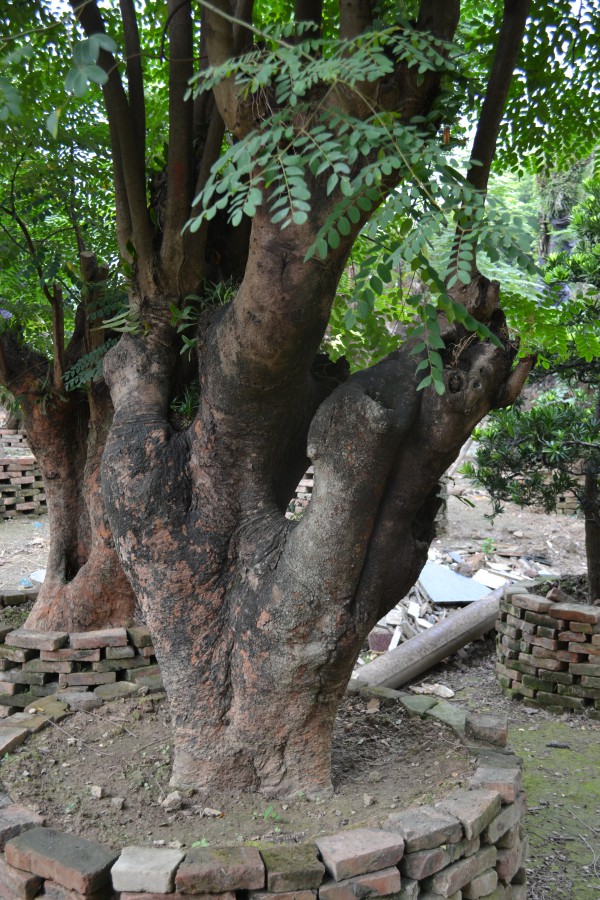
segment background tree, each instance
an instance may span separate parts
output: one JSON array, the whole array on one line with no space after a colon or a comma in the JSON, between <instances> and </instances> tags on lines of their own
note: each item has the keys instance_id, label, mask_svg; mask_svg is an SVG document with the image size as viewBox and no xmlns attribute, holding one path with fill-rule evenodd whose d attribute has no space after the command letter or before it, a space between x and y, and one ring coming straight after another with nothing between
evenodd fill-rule
<instances>
[{"instance_id":1,"label":"background tree","mask_svg":"<svg viewBox=\"0 0 600 900\"><path fill-rule=\"evenodd\" d=\"M23 30L29 31L29 42L17 52L27 68L19 83L18 101L7 114L0 156L0 382L19 403L28 440L42 471L49 513L50 545L45 579L27 626L41 629L78 631L101 626L128 624L133 620L135 598L116 555L100 488L100 461L112 415L112 405L101 371L102 356L110 344L98 326L113 304L117 310L123 301L106 283L109 268L98 263L92 247L115 265L114 214L102 197L111 175L97 158L107 138L106 129L88 126L75 106L64 115L60 141L53 140L38 117L39 104L65 100L59 73L53 71L58 52L67 53L64 42L48 46L48 37L58 31L51 16L20 15ZM49 69L43 72L30 65L35 56L38 67L41 48L51 52Z\"/></svg>"},{"instance_id":2,"label":"background tree","mask_svg":"<svg viewBox=\"0 0 600 900\"><path fill-rule=\"evenodd\" d=\"M473 462L463 467L467 475L490 492L495 512L501 512L501 501L510 500L521 505L542 506L546 512L555 512L564 493L574 494L584 516L589 599L592 603L600 598L600 190L600 181L593 178L580 187L585 199L570 212L570 230L575 240L575 248L550 255L546 271L547 282L555 286L556 320L559 327L549 334L550 344L539 349L543 353L540 374L555 373L562 388L540 395L530 409L517 409L494 411L485 426L475 432L477 445ZM571 288L568 297L561 293L566 282Z\"/></svg>"},{"instance_id":3,"label":"background tree","mask_svg":"<svg viewBox=\"0 0 600 900\"><path fill-rule=\"evenodd\" d=\"M565 118L563 95L549 96L566 77L565 46L572 47L590 84L597 84L596 56L579 37L597 31L598 14L590 3L575 18L570 2L542 4L529 23L525 61L509 94L530 8L526 0L481 5L435 0L403 4L340 2L339 7L300 2L292 6L217 0L197 7L173 1L162 7L164 41L142 39L131 1L121 4L122 18L90 1L73 5L83 33L66 84L77 94L104 69L103 93L110 127L119 247L132 264L127 333L104 360L115 413L103 460L103 485L118 551L153 636L174 720L174 782L211 790L229 784L276 794L329 791L331 726L361 644L370 627L414 582L426 558L436 511L437 482L483 414L516 398L532 362L524 359L513 369L516 350L499 307L499 286L478 272L475 248L512 244L509 219L487 221L483 202L506 103L513 112L508 137L518 137L530 81L537 79L550 115ZM361 229L377 249L377 267L356 277L360 298L368 307L401 259L418 273L430 294L406 297L413 311L409 339L374 367L348 377L325 366L319 352L342 273ZM194 305L199 313L190 330L197 334L198 411L190 427L174 431L168 409L181 378L178 329L189 325ZM164 169L148 179L146 148L147 102L163 89L168 97L168 149ZM309 456L315 468L315 489L308 511L299 523L288 522L284 513ZM449 149L464 137L458 122L471 111L477 122L468 173L457 172ZM455 236L443 270L432 265L428 245L450 225ZM205 285L228 277L240 283L233 301L215 308ZM577 99L577 123L586 110L590 90ZM124 62L106 38L122 41Z\"/></svg>"}]
</instances>

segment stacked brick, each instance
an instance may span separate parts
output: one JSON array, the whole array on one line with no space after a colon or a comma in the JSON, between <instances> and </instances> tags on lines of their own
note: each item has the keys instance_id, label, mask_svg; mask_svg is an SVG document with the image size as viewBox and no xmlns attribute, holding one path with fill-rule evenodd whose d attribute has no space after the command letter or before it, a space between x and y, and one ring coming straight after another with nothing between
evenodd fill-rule
<instances>
[{"instance_id":1,"label":"stacked brick","mask_svg":"<svg viewBox=\"0 0 600 900\"><path fill-rule=\"evenodd\" d=\"M0 518L7 518L26 515L39 515L47 510L46 497L42 476L35 459L31 454L21 456L0 456Z\"/></svg>"},{"instance_id":2,"label":"stacked brick","mask_svg":"<svg viewBox=\"0 0 600 900\"><path fill-rule=\"evenodd\" d=\"M79 837L46 828L41 817L13 804L0 810L0 895L28 899L41 893L56 900L110 900L155 900L166 895L176 900L199 895L205 900L361 900L366 897L389 897L398 900L433 900L440 897L455 900L521 900L526 897L526 878L523 863L527 849L522 827L526 803L521 789L521 772L515 757L507 753L488 753L471 788L459 791L434 806L413 807L390 816L383 828L360 828L318 838L313 845L242 845L178 850L127 846L119 853Z\"/></svg>"},{"instance_id":3,"label":"stacked brick","mask_svg":"<svg viewBox=\"0 0 600 900\"><path fill-rule=\"evenodd\" d=\"M62 692L94 691L102 700L121 695L143 686L157 688L161 687L160 674L147 628L140 626L127 629L117 628L79 633L49 632L36 632L23 629L0 628L0 715L4 718L33 705L38 709L43 700L50 702Z\"/></svg>"},{"instance_id":4,"label":"stacked brick","mask_svg":"<svg viewBox=\"0 0 600 900\"><path fill-rule=\"evenodd\" d=\"M513 698L524 698L530 705L586 711L591 718L600 719L600 608L584 604L556 603L548 599L529 594L515 586L509 586L500 602L500 614L497 624L497 659L496 668L498 679L505 692Z\"/></svg>"},{"instance_id":5,"label":"stacked brick","mask_svg":"<svg viewBox=\"0 0 600 900\"><path fill-rule=\"evenodd\" d=\"M30 452L27 442L26 436L24 432L12 429L0 428L0 448L7 448L19 450L29 454Z\"/></svg>"}]
</instances>

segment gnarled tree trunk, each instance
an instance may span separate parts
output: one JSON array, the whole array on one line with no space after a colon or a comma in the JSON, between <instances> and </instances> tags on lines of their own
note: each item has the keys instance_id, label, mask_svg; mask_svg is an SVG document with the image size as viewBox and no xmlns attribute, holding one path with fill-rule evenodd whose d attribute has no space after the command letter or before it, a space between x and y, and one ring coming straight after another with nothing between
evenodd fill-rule
<instances>
[{"instance_id":1,"label":"gnarled tree trunk","mask_svg":"<svg viewBox=\"0 0 600 900\"><path fill-rule=\"evenodd\" d=\"M134 615L135 597L117 557L105 510L100 481L100 461L112 417L112 405L105 383L94 385L87 391L82 390L62 395L51 388L52 376L47 360L22 345L9 331L2 336L0 376L3 384L19 400L29 443L42 472L48 509L50 545L45 578L36 602L27 620L26 627L36 630L74 632L106 627L132 624Z\"/></svg>"}]
</instances>

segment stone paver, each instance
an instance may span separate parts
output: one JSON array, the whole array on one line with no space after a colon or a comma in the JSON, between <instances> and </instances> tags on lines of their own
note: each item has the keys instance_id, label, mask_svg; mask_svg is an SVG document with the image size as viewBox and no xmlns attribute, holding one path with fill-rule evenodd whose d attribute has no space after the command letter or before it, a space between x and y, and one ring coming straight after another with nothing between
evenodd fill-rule
<instances>
[{"instance_id":1,"label":"stone paver","mask_svg":"<svg viewBox=\"0 0 600 900\"><path fill-rule=\"evenodd\" d=\"M419 715L423 715L438 703L437 699L433 697L409 695L410 694L401 693L400 701L405 708L409 711Z\"/></svg>"},{"instance_id":2,"label":"stone paver","mask_svg":"<svg viewBox=\"0 0 600 900\"><path fill-rule=\"evenodd\" d=\"M397 834L377 829L359 828L324 837L320 837L315 841L327 870L336 881L394 866L401 860L404 850L404 839Z\"/></svg>"},{"instance_id":3,"label":"stone paver","mask_svg":"<svg viewBox=\"0 0 600 900\"><path fill-rule=\"evenodd\" d=\"M463 887L462 892L464 900L477 900L486 897L494 891L498 883L498 876L495 870L490 870L478 876L477 876L468 884Z\"/></svg>"},{"instance_id":4,"label":"stone paver","mask_svg":"<svg viewBox=\"0 0 600 900\"><path fill-rule=\"evenodd\" d=\"M466 717L465 728L466 737L470 737L478 741L482 741L502 747L506 746L508 738L508 715L503 716L476 714L468 712Z\"/></svg>"},{"instance_id":5,"label":"stone paver","mask_svg":"<svg viewBox=\"0 0 600 900\"><path fill-rule=\"evenodd\" d=\"M459 791L436 804L436 808L441 809L456 817L462 823L466 837L470 839L479 835L500 812L501 803L499 794L495 791L490 791L483 789L476 789L468 791Z\"/></svg>"},{"instance_id":6,"label":"stone paver","mask_svg":"<svg viewBox=\"0 0 600 900\"><path fill-rule=\"evenodd\" d=\"M444 701L439 701L436 705L426 712L426 715L442 722L448 725L460 734L464 734L466 723L466 714L465 710L458 706Z\"/></svg>"},{"instance_id":7,"label":"stone paver","mask_svg":"<svg viewBox=\"0 0 600 900\"><path fill-rule=\"evenodd\" d=\"M430 878L425 880L424 885L425 889L430 891L443 897L450 897L458 891L475 877L477 873L477 861L475 856L473 856L454 863Z\"/></svg>"},{"instance_id":8,"label":"stone paver","mask_svg":"<svg viewBox=\"0 0 600 900\"><path fill-rule=\"evenodd\" d=\"M325 871L325 867L318 858L316 845L296 845L260 846L260 853L266 868L267 876L267 888L269 892L283 892L317 888L321 884Z\"/></svg>"},{"instance_id":9,"label":"stone paver","mask_svg":"<svg viewBox=\"0 0 600 900\"><path fill-rule=\"evenodd\" d=\"M49 828L37 827L29 830L8 842L5 849L6 861L11 865L44 878L50 878L65 887L87 895L109 883L111 867L118 855L99 844L84 839L76 835L63 833Z\"/></svg>"},{"instance_id":10,"label":"stone paver","mask_svg":"<svg viewBox=\"0 0 600 900\"><path fill-rule=\"evenodd\" d=\"M44 825L45 821L43 817L24 806L16 804L10 804L0 809L0 850L4 850L5 844L10 840L23 832L31 828Z\"/></svg>"},{"instance_id":11,"label":"stone paver","mask_svg":"<svg viewBox=\"0 0 600 900\"><path fill-rule=\"evenodd\" d=\"M460 840L463 835L462 825L457 818L442 810L429 806L423 807L411 807L398 813L391 814L383 827L387 830L400 834L405 842L405 852L412 852L439 847L445 843L454 843Z\"/></svg>"},{"instance_id":12,"label":"stone paver","mask_svg":"<svg viewBox=\"0 0 600 900\"><path fill-rule=\"evenodd\" d=\"M176 889L188 893L219 893L238 890L259 890L264 888L266 876L265 869L260 853L255 847L239 847L192 848L187 852L185 860L179 868L176 878Z\"/></svg>"},{"instance_id":13,"label":"stone paver","mask_svg":"<svg viewBox=\"0 0 600 900\"><path fill-rule=\"evenodd\" d=\"M116 628L76 633L71 633L69 636L70 647L75 650L84 649L89 649L120 646L127 646L128 642L126 629L122 628Z\"/></svg>"},{"instance_id":14,"label":"stone paver","mask_svg":"<svg viewBox=\"0 0 600 900\"><path fill-rule=\"evenodd\" d=\"M514 803L507 806L491 821L485 829L482 835L482 839L487 843L495 844L505 833L515 825L522 821L526 812L526 798L524 793L520 793Z\"/></svg>"},{"instance_id":15,"label":"stone paver","mask_svg":"<svg viewBox=\"0 0 600 900\"><path fill-rule=\"evenodd\" d=\"M40 656L40 660L57 661L73 661L88 662L100 660L101 652L99 648L85 649L75 649L69 647L53 651L41 651Z\"/></svg>"},{"instance_id":16,"label":"stone paver","mask_svg":"<svg viewBox=\"0 0 600 900\"><path fill-rule=\"evenodd\" d=\"M591 606L586 604L566 603L558 603L552 605L548 612L551 617L571 622L576 622L587 623L593 625L600 624L600 608Z\"/></svg>"},{"instance_id":17,"label":"stone paver","mask_svg":"<svg viewBox=\"0 0 600 900\"><path fill-rule=\"evenodd\" d=\"M136 647L140 648L152 646L152 639L149 630L146 626L135 626L127 629L130 641Z\"/></svg>"},{"instance_id":18,"label":"stone paver","mask_svg":"<svg viewBox=\"0 0 600 900\"><path fill-rule=\"evenodd\" d=\"M39 890L42 884L42 879L38 876L33 875L29 873L20 871L7 864L3 859L0 859L0 898L6 898L6 900L31 900L38 895Z\"/></svg>"},{"instance_id":19,"label":"stone paver","mask_svg":"<svg viewBox=\"0 0 600 900\"><path fill-rule=\"evenodd\" d=\"M111 874L114 891L135 891L139 892L148 891L165 894L173 891L175 882L175 873L185 854L177 850L130 846L124 847L119 858L112 868Z\"/></svg>"},{"instance_id":20,"label":"stone paver","mask_svg":"<svg viewBox=\"0 0 600 900\"><path fill-rule=\"evenodd\" d=\"M399 870L394 866L380 871L371 873L340 881L328 881L323 883L319 889L319 900L360 900L371 897L382 897L397 893L401 886L401 878Z\"/></svg>"}]
</instances>

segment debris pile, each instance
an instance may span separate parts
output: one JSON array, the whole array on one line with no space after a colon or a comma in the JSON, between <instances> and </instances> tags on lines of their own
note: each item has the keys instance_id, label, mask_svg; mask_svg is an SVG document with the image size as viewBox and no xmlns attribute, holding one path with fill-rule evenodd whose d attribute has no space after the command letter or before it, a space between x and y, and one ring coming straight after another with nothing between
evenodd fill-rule
<instances>
[{"instance_id":1,"label":"debris pile","mask_svg":"<svg viewBox=\"0 0 600 900\"><path fill-rule=\"evenodd\" d=\"M492 591L511 583L522 583L524 590L543 580L558 578L558 573L550 568L550 560L542 551L524 557L517 546L496 547L491 544L478 549L461 548L454 550L433 548L417 582L406 597L402 598L392 610L380 620L369 635L368 644L359 658L354 675L359 675L360 666L372 660L375 655L386 652L445 619L458 609L483 598ZM522 537L522 533L514 532L516 538Z\"/></svg>"}]
</instances>

